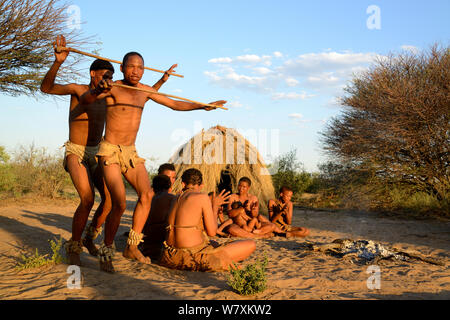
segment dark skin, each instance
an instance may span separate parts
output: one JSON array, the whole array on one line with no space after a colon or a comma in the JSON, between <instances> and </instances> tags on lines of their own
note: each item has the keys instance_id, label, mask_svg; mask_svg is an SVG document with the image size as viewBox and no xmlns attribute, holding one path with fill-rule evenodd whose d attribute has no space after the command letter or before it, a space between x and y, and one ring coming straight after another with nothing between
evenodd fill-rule
<instances>
[{"instance_id":1,"label":"dark skin","mask_svg":"<svg viewBox=\"0 0 450 320\"><path fill-rule=\"evenodd\" d=\"M69 54L67 51L59 53L55 51L55 61L45 76L41 84L41 91L48 94L59 95L70 95L69 119L69 140L76 144L84 146L97 146L100 141L102 136L106 113L105 107L106 103L106 99L99 99L88 105L83 105L79 103L80 99L83 94L96 86L103 79L112 79L112 73L108 70L96 70L90 72L91 82L87 85L70 83L65 85L56 84L55 80L58 70ZM79 166L78 157L72 154L67 157L67 169L80 198L80 203L75 212L72 223L72 240L76 241L80 241L82 234L87 222L89 214L93 206L95 197L94 190L94 184L100 194L101 198L101 202L94 215L93 224L98 228L103 224L111 207L111 199L108 191L104 184L102 177L101 171L98 167L93 173L85 165ZM85 239L83 243L92 255L97 255L97 249L93 242ZM81 265L79 254L69 253L69 264ZM66 46L66 41L63 36L58 36L55 42L55 46Z\"/></svg>"},{"instance_id":2,"label":"dark skin","mask_svg":"<svg viewBox=\"0 0 450 320\"><path fill-rule=\"evenodd\" d=\"M55 52L55 60L41 83L41 91L48 94L61 95L70 95L69 119L69 140L76 144L84 146L97 146L102 139L106 116L106 97L101 97L92 101L88 104L80 103L81 97L88 92L96 87L101 81L112 80L112 72L107 69L90 71L91 82L87 85L70 83L63 85L55 83L57 72L68 56L69 51ZM76 241L80 240L95 199L94 186L100 192L101 202L94 215L92 222L93 226L98 229L103 225L112 207L110 194L104 182L100 166L93 173L85 165L79 166L78 157L70 154L67 158L67 169L80 198L80 203L75 212L72 224L72 240ZM97 255L97 249L91 239L85 238L82 242L92 255ZM154 90L158 90L169 77L168 73L176 67L174 64L154 86ZM69 264L81 265L79 254L69 253ZM58 36L54 44L55 48L59 46L66 46L65 36Z\"/></svg>"},{"instance_id":3,"label":"dark skin","mask_svg":"<svg viewBox=\"0 0 450 320\"><path fill-rule=\"evenodd\" d=\"M182 181L184 194L178 195L178 204L171 209L168 218L169 225L186 226L197 225L199 221L203 221L202 228L208 236L212 237L216 235L218 226L217 223L219 209L221 205L226 203L229 197L229 193L224 190L219 195L214 195L210 198L207 194L201 192L203 185L193 184L187 185ZM244 260L255 250L256 246L254 240L243 240L241 241L234 241L223 246L222 250L218 254L225 258L223 267L227 269L231 266L233 262L238 262ZM167 236L166 242L170 245L176 248L188 248L196 246L203 242L202 231L196 228L171 228Z\"/></svg>"},{"instance_id":4,"label":"dark skin","mask_svg":"<svg viewBox=\"0 0 450 320\"><path fill-rule=\"evenodd\" d=\"M56 75L60 67L67 57L69 53L68 51L63 51L59 53L55 51L55 61L45 76L41 84L41 91L45 93L57 95L71 95L69 114L69 140L74 143L85 146L97 146L102 137L106 113L105 105L106 101L102 99L94 101L90 104L80 104L80 99L82 95L91 89L95 88L101 80L106 79L112 80L112 73L108 73L109 70L100 70L90 71L91 81L89 85L74 84L74 83L64 85L56 84L55 81ZM54 46L66 46L66 41L63 36L58 36Z\"/></svg>"},{"instance_id":5,"label":"dark skin","mask_svg":"<svg viewBox=\"0 0 450 320\"><path fill-rule=\"evenodd\" d=\"M256 233L260 233L260 229L261 225L256 217L250 218L246 213L245 209L241 207L242 208L237 208L230 211L229 211L228 215L233 222L234 223L246 231Z\"/></svg>"},{"instance_id":6,"label":"dark skin","mask_svg":"<svg viewBox=\"0 0 450 320\"><path fill-rule=\"evenodd\" d=\"M256 218L259 224L258 235L265 236L270 236L274 230L276 232L277 226L272 223L265 217L259 214L259 202L257 197L249 193L250 187L249 183L245 181L240 181L238 185L238 193L231 195L228 210L232 214L233 210L231 206L233 202L240 201L244 206L247 215L252 218ZM226 229L231 235L241 237L245 236L250 237L254 237L253 233L247 234L236 228L236 223L230 227L225 226Z\"/></svg>"},{"instance_id":7,"label":"dark skin","mask_svg":"<svg viewBox=\"0 0 450 320\"><path fill-rule=\"evenodd\" d=\"M151 100L177 111L186 111L202 109L211 110L212 108L199 104L173 100L164 96L140 91L112 86L112 81L108 79L100 82L95 91L91 90L82 97L82 103L88 104L97 99L105 97L107 105L105 135L105 140L112 144L129 146L134 145L140 125L143 110L146 103ZM109 158L100 156L100 161L107 186L112 198L112 209L106 222L105 235L105 245L111 246L120 224L121 217L126 208L126 194L119 165L113 164L107 166L103 165ZM149 182L148 175L143 163L139 163L135 168L130 168L123 176L137 192L138 201L133 214L132 228L135 233L141 233L151 207L152 198L154 194ZM137 55L130 55L121 68L123 79L116 82L118 83L145 89L151 91L157 90L140 82L144 72L144 61ZM127 245L123 254L126 258L135 259L143 263L150 263L150 259L144 257L136 245ZM101 269L108 272L113 272L112 261L101 263ZM227 102L222 100L211 103L221 106Z\"/></svg>"},{"instance_id":8,"label":"dark skin","mask_svg":"<svg viewBox=\"0 0 450 320\"><path fill-rule=\"evenodd\" d=\"M285 194L280 194L279 202L281 203L281 208L277 208L275 200L269 200L268 206L269 210L269 217L270 221L274 223L279 221L288 225L291 225L292 221L293 204L290 200L292 196L292 191L288 192L285 192Z\"/></svg>"},{"instance_id":9,"label":"dark skin","mask_svg":"<svg viewBox=\"0 0 450 320\"><path fill-rule=\"evenodd\" d=\"M176 177L176 172L172 170L165 170L161 173L169 177L171 182L172 187L174 183L175 183ZM170 193L172 190L172 188L170 188L169 191Z\"/></svg>"},{"instance_id":10,"label":"dark skin","mask_svg":"<svg viewBox=\"0 0 450 320\"><path fill-rule=\"evenodd\" d=\"M176 196L170 193L168 189L156 192L152 200L151 209L147 220L143 230L145 237L144 247L149 247L153 245L162 245L162 243L165 239L167 218L170 211L176 201Z\"/></svg>"},{"instance_id":11,"label":"dark skin","mask_svg":"<svg viewBox=\"0 0 450 320\"><path fill-rule=\"evenodd\" d=\"M279 201L282 206L277 206L276 200L269 200L268 206L269 210L269 217L270 221L274 223L278 222L289 226L292 224L293 208L293 204L291 200L293 192L289 190L287 190L280 193ZM286 232L286 237L305 237L310 234L308 228L298 227L291 227L291 231Z\"/></svg>"}]
</instances>

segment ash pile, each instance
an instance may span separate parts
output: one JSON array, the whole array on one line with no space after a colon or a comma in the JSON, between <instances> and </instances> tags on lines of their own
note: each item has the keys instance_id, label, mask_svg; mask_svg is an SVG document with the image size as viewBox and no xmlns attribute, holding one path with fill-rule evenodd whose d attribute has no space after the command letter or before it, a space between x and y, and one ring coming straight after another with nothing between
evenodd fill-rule
<instances>
[{"instance_id":1,"label":"ash pile","mask_svg":"<svg viewBox=\"0 0 450 320\"><path fill-rule=\"evenodd\" d=\"M306 245L309 250L320 252L341 258L349 258L351 262L361 264L376 264L381 260L391 260L409 262L416 260L436 265L444 266L445 264L438 259L425 256L417 252L407 251L389 247L371 240L336 239L332 243L324 244L317 244L307 243Z\"/></svg>"}]
</instances>

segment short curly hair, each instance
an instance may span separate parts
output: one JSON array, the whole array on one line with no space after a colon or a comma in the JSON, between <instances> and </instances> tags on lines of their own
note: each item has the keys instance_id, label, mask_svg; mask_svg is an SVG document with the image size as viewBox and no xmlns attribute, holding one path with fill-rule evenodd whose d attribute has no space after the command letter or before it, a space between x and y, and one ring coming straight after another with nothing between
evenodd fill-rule
<instances>
[{"instance_id":1,"label":"short curly hair","mask_svg":"<svg viewBox=\"0 0 450 320\"><path fill-rule=\"evenodd\" d=\"M243 177L239 180L238 184L241 182L246 182L249 186L250 188L251 184L251 180L247 177Z\"/></svg>"},{"instance_id":2,"label":"short curly hair","mask_svg":"<svg viewBox=\"0 0 450 320\"><path fill-rule=\"evenodd\" d=\"M187 185L201 185L203 181L202 174L199 170L194 168L190 168L183 172L181 179L181 181Z\"/></svg>"},{"instance_id":3,"label":"short curly hair","mask_svg":"<svg viewBox=\"0 0 450 320\"><path fill-rule=\"evenodd\" d=\"M161 174L156 176L155 176L152 181L152 187L154 191L155 192L159 192L167 190L169 190L171 186L171 182L169 177L165 175Z\"/></svg>"},{"instance_id":4,"label":"short curly hair","mask_svg":"<svg viewBox=\"0 0 450 320\"><path fill-rule=\"evenodd\" d=\"M160 165L158 169L158 174L162 174L163 172L167 170L172 171L176 171L175 166L171 163L165 163L161 165Z\"/></svg>"}]
</instances>

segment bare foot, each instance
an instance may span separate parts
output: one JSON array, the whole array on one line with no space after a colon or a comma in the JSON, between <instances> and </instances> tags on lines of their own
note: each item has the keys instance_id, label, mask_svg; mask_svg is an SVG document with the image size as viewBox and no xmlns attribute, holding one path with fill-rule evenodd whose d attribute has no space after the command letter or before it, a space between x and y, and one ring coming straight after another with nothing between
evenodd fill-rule
<instances>
[{"instance_id":1,"label":"bare foot","mask_svg":"<svg viewBox=\"0 0 450 320\"><path fill-rule=\"evenodd\" d=\"M66 255L69 261L68 261L70 265L74 265L81 266L80 254L83 252L83 247L82 249L81 241L73 241L72 239L68 241L64 244Z\"/></svg>"},{"instance_id":2,"label":"bare foot","mask_svg":"<svg viewBox=\"0 0 450 320\"><path fill-rule=\"evenodd\" d=\"M68 258L69 262L70 265L74 265L81 266L80 254L76 253L67 253Z\"/></svg>"},{"instance_id":3,"label":"bare foot","mask_svg":"<svg viewBox=\"0 0 450 320\"><path fill-rule=\"evenodd\" d=\"M93 239L87 237L83 239L83 243L84 247L86 247L91 255L93 256L97 256L98 254L98 250L94 243L93 244Z\"/></svg>"},{"instance_id":4,"label":"bare foot","mask_svg":"<svg viewBox=\"0 0 450 320\"><path fill-rule=\"evenodd\" d=\"M298 228L300 229L286 232L286 238L296 237L300 237L301 238L305 237L309 235L309 230L305 228Z\"/></svg>"},{"instance_id":5,"label":"bare foot","mask_svg":"<svg viewBox=\"0 0 450 320\"><path fill-rule=\"evenodd\" d=\"M101 270L110 273L114 273L115 271L112 262L115 250L113 245L107 246L103 243L102 244L98 250L99 263L100 267Z\"/></svg>"},{"instance_id":6,"label":"bare foot","mask_svg":"<svg viewBox=\"0 0 450 320\"><path fill-rule=\"evenodd\" d=\"M269 238L274 237L274 233L272 232L268 232L270 233L263 234L262 237L265 238Z\"/></svg>"},{"instance_id":7,"label":"bare foot","mask_svg":"<svg viewBox=\"0 0 450 320\"><path fill-rule=\"evenodd\" d=\"M130 259L137 260L142 263L147 264L151 264L151 261L149 257L145 257L139 250L136 245L127 245L127 246L124 251L123 254L124 257Z\"/></svg>"},{"instance_id":8,"label":"bare foot","mask_svg":"<svg viewBox=\"0 0 450 320\"><path fill-rule=\"evenodd\" d=\"M225 234L225 233L221 231L217 231L216 234L219 236L224 237L228 237L228 234Z\"/></svg>"},{"instance_id":9,"label":"bare foot","mask_svg":"<svg viewBox=\"0 0 450 320\"><path fill-rule=\"evenodd\" d=\"M107 260L105 261L100 260L99 265L100 263L100 269L103 271L110 273L115 273L115 269L114 268L111 260Z\"/></svg>"},{"instance_id":10,"label":"bare foot","mask_svg":"<svg viewBox=\"0 0 450 320\"><path fill-rule=\"evenodd\" d=\"M268 238L273 237L273 233L269 232L268 233L266 232L267 233L263 233L253 234L252 232L252 237L250 238L259 239L264 239Z\"/></svg>"},{"instance_id":11,"label":"bare foot","mask_svg":"<svg viewBox=\"0 0 450 320\"><path fill-rule=\"evenodd\" d=\"M254 229L252 232L252 233L257 234L261 234L261 230L259 229Z\"/></svg>"}]
</instances>

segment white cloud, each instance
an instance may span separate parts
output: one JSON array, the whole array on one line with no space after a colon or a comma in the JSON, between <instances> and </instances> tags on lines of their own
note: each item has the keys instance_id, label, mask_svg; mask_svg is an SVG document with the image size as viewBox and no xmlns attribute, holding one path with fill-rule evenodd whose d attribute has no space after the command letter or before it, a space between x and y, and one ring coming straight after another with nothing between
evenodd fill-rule
<instances>
[{"instance_id":1,"label":"white cloud","mask_svg":"<svg viewBox=\"0 0 450 320\"><path fill-rule=\"evenodd\" d=\"M315 95L306 94L305 92L301 93L296 93L294 92L284 93L279 92L277 93L272 94L272 100L304 100L312 97Z\"/></svg>"},{"instance_id":2,"label":"white cloud","mask_svg":"<svg viewBox=\"0 0 450 320\"><path fill-rule=\"evenodd\" d=\"M294 87L298 85L299 83L299 81L291 77L290 77L285 80L286 84L290 87Z\"/></svg>"},{"instance_id":3,"label":"white cloud","mask_svg":"<svg viewBox=\"0 0 450 320\"><path fill-rule=\"evenodd\" d=\"M273 71L265 67L256 67L252 69L257 73L261 75L269 75L267 74L273 73Z\"/></svg>"},{"instance_id":4,"label":"white cloud","mask_svg":"<svg viewBox=\"0 0 450 320\"><path fill-rule=\"evenodd\" d=\"M246 55L239 56L234 60L241 62L256 63L261 62L262 58L257 55L252 54L248 54Z\"/></svg>"},{"instance_id":5,"label":"white cloud","mask_svg":"<svg viewBox=\"0 0 450 320\"><path fill-rule=\"evenodd\" d=\"M331 51L327 52L302 54L293 59L286 60L276 71L288 77L294 78L300 82L299 84L316 91L325 92L331 94L337 94L355 74L365 70L380 56L374 53L366 53L338 52Z\"/></svg>"},{"instance_id":6,"label":"white cloud","mask_svg":"<svg viewBox=\"0 0 450 320\"><path fill-rule=\"evenodd\" d=\"M283 58L283 54L280 52L279 51L275 51L273 54L274 57L277 58Z\"/></svg>"},{"instance_id":7,"label":"white cloud","mask_svg":"<svg viewBox=\"0 0 450 320\"><path fill-rule=\"evenodd\" d=\"M293 113L288 115L288 116L294 123L295 124L301 126L299 127L304 127L305 124L313 122L313 121L305 119L303 115L299 113Z\"/></svg>"},{"instance_id":8,"label":"white cloud","mask_svg":"<svg viewBox=\"0 0 450 320\"><path fill-rule=\"evenodd\" d=\"M212 71L205 71L204 73L209 79L213 83L225 88L236 88L245 89L258 92L263 92L270 91L270 84L267 82L270 82L269 78L265 76L253 76L242 74L237 73L234 68L229 67L225 68L222 68L218 71L210 72Z\"/></svg>"},{"instance_id":9,"label":"white cloud","mask_svg":"<svg viewBox=\"0 0 450 320\"><path fill-rule=\"evenodd\" d=\"M221 80L222 78L216 74L219 72L217 72L205 71L204 73L208 78L214 82L217 82Z\"/></svg>"},{"instance_id":10,"label":"white cloud","mask_svg":"<svg viewBox=\"0 0 450 320\"><path fill-rule=\"evenodd\" d=\"M271 66L272 64L272 60L271 62L272 57L269 55L263 55L262 58L262 63L267 66Z\"/></svg>"},{"instance_id":11,"label":"white cloud","mask_svg":"<svg viewBox=\"0 0 450 320\"><path fill-rule=\"evenodd\" d=\"M243 107L242 103L241 103L238 101L230 101L232 102L227 102L226 106L232 108L241 108Z\"/></svg>"},{"instance_id":12,"label":"white cloud","mask_svg":"<svg viewBox=\"0 0 450 320\"><path fill-rule=\"evenodd\" d=\"M350 70L355 67L366 66L373 62L377 55L373 53L356 53L346 52L342 53L334 52L324 52L322 53L311 53L300 55L295 59L287 60L281 68L282 71L294 76L304 76L312 73L313 74L327 72L334 72Z\"/></svg>"},{"instance_id":13,"label":"white cloud","mask_svg":"<svg viewBox=\"0 0 450 320\"><path fill-rule=\"evenodd\" d=\"M260 63L266 66L270 66L272 64L271 59L273 58L269 55L266 55L260 56L253 54L246 54L248 55L244 55L236 57L233 61L243 63L257 64Z\"/></svg>"},{"instance_id":14,"label":"white cloud","mask_svg":"<svg viewBox=\"0 0 450 320\"><path fill-rule=\"evenodd\" d=\"M318 83L332 85L338 83L340 79L338 77L334 76L332 72L324 72L326 73L312 75L306 78L307 82L313 84Z\"/></svg>"},{"instance_id":15,"label":"white cloud","mask_svg":"<svg viewBox=\"0 0 450 320\"><path fill-rule=\"evenodd\" d=\"M219 58L214 58L207 61L210 63L231 63L233 60L231 58L227 57L223 57Z\"/></svg>"},{"instance_id":16,"label":"white cloud","mask_svg":"<svg viewBox=\"0 0 450 320\"><path fill-rule=\"evenodd\" d=\"M402 49L406 51L410 51L412 53L416 54L421 50L417 47L412 45L402 45L401 48Z\"/></svg>"},{"instance_id":17,"label":"white cloud","mask_svg":"<svg viewBox=\"0 0 450 320\"><path fill-rule=\"evenodd\" d=\"M293 114L289 114L288 117L294 119L302 119L303 117L303 115L299 113L291 113Z\"/></svg>"},{"instance_id":18,"label":"white cloud","mask_svg":"<svg viewBox=\"0 0 450 320\"><path fill-rule=\"evenodd\" d=\"M341 107L342 99L341 97L334 97L330 99L329 99L325 106L328 107L334 108Z\"/></svg>"},{"instance_id":19,"label":"white cloud","mask_svg":"<svg viewBox=\"0 0 450 320\"><path fill-rule=\"evenodd\" d=\"M368 66L378 58L383 58L375 53L356 53L349 51L337 52L329 50L325 52L301 54L291 60L278 51L274 51L272 55L247 54L234 57L213 58L208 61L215 64L216 69L203 72L211 82L225 88L236 88L270 94L274 100L287 99L305 99L318 94L338 95L342 94L342 89L356 73L367 70ZM302 87L304 91L312 91L307 93L279 93L294 87Z\"/></svg>"}]
</instances>

